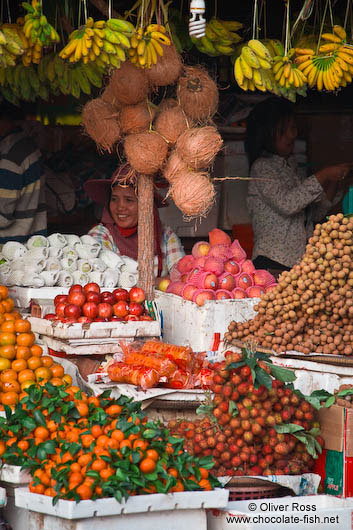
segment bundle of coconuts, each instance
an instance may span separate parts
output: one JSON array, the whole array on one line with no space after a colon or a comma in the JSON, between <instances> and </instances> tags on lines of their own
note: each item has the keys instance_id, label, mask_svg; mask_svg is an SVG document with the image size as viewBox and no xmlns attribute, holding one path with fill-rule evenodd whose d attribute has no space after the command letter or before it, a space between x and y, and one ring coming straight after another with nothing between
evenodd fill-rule
<instances>
[{"instance_id":1,"label":"bundle of coconuts","mask_svg":"<svg viewBox=\"0 0 353 530\"><path fill-rule=\"evenodd\" d=\"M169 46L163 46L164 54L152 68L143 70L128 62L123 63L120 69L114 70L109 82L101 96L87 103L83 109L82 120L85 132L94 139L99 150L112 152L119 142L123 142L126 159L137 174L154 175L161 172L170 185L169 194L186 217L194 218L206 215L215 201L215 189L210 177L209 170L216 155L222 146L222 140L216 128L210 124L218 106L218 87L205 70L199 67L184 67L180 57L173 44ZM156 88L175 84L176 98L164 99L158 107L149 100Z\"/></svg>"},{"instance_id":2,"label":"bundle of coconuts","mask_svg":"<svg viewBox=\"0 0 353 530\"><path fill-rule=\"evenodd\" d=\"M307 354L312 352L326 354L353 355L353 219L339 214L330 216L326 223L316 225L313 235L309 240L305 253L300 263L295 265L292 269L281 274L278 285L264 295L259 303L255 308L258 312L254 319L243 323L231 322L224 339L229 343L237 344L239 340L244 341L254 340L263 347L279 352L295 350Z\"/></svg>"}]
</instances>

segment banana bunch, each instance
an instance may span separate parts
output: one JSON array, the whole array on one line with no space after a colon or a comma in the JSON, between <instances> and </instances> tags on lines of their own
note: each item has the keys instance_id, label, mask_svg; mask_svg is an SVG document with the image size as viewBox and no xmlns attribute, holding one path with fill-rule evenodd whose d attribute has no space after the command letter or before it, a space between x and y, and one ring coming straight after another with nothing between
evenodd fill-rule
<instances>
[{"instance_id":1,"label":"banana bunch","mask_svg":"<svg viewBox=\"0 0 353 530\"><path fill-rule=\"evenodd\" d=\"M88 95L91 94L92 86L102 88L104 70L98 67L95 62L85 63L70 63L64 60L58 55L53 54L51 55L46 55L41 62L38 68L38 76L41 83L48 84L50 92L56 95L61 93L65 95L71 95L76 98L80 98L81 93Z\"/></svg>"},{"instance_id":2,"label":"banana bunch","mask_svg":"<svg viewBox=\"0 0 353 530\"><path fill-rule=\"evenodd\" d=\"M252 39L242 46L240 54L235 61L234 66L234 72L235 78L239 86L244 90L250 90L252 91L259 90L263 92L275 90L273 81L272 70L271 71L273 58L266 46L258 40Z\"/></svg>"},{"instance_id":3,"label":"banana bunch","mask_svg":"<svg viewBox=\"0 0 353 530\"><path fill-rule=\"evenodd\" d=\"M25 39L20 36L15 24L4 24L0 26L0 67L5 67L15 66L17 59L22 56L25 52Z\"/></svg>"},{"instance_id":4,"label":"banana bunch","mask_svg":"<svg viewBox=\"0 0 353 530\"><path fill-rule=\"evenodd\" d=\"M149 24L145 31L140 27L131 38L131 47L128 51L130 61L137 66L143 68L150 68L158 62L158 56L163 56L164 51L162 46L168 46L172 43L169 37L168 37L166 28L162 25L158 24Z\"/></svg>"},{"instance_id":5,"label":"banana bunch","mask_svg":"<svg viewBox=\"0 0 353 530\"><path fill-rule=\"evenodd\" d=\"M68 44L62 49L59 55L62 59L67 60L71 63L81 62L86 65L90 62L96 62L98 66L105 68L110 67L119 68L122 61L126 60L126 51L131 47L130 39L135 31L134 26L129 22L119 19L110 19L106 21L95 21L90 16L85 25L76 30L70 35Z\"/></svg>"},{"instance_id":6,"label":"banana bunch","mask_svg":"<svg viewBox=\"0 0 353 530\"><path fill-rule=\"evenodd\" d=\"M218 19L214 17L206 24L206 35L200 38L191 37L191 39L199 51L213 57L223 55L233 55L235 52L235 46L243 39L236 32L244 26L241 23L236 21L226 21Z\"/></svg>"},{"instance_id":7,"label":"banana bunch","mask_svg":"<svg viewBox=\"0 0 353 530\"><path fill-rule=\"evenodd\" d=\"M32 0L32 5L24 1L22 5L27 12L24 18L25 21L23 29L26 38L30 41L33 46L40 43L42 47L51 45L60 42L60 37L55 29L48 21L42 10L42 2L37 0Z\"/></svg>"},{"instance_id":8,"label":"banana bunch","mask_svg":"<svg viewBox=\"0 0 353 530\"><path fill-rule=\"evenodd\" d=\"M291 60L295 53L294 49L289 50L287 55L280 56L274 57L274 64L272 69L275 79L280 87L291 88L291 87L298 88L302 88L306 84L307 80L305 76L302 71L298 69L296 64Z\"/></svg>"}]
</instances>

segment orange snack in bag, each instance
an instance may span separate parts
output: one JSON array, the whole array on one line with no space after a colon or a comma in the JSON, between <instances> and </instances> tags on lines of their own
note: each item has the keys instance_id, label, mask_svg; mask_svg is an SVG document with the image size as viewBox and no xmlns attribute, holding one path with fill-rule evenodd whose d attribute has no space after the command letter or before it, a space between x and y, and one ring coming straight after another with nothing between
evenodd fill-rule
<instances>
[{"instance_id":1,"label":"orange snack in bag","mask_svg":"<svg viewBox=\"0 0 353 530\"><path fill-rule=\"evenodd\" d=\"M133 365L129 365L122 362L117 362L112 364L108 368L108 375L113 382L131 384L141 387L144 390L157 386L160 378L160 374L155 369L142 366Z\"/></svg>"},{"instance_id":2,"label":"orange snack in bag","mask_svg":"<svg viewBox=\"0 0 353 530\"><path fill-rule=\"evenodd\" d=\"M181 346L177 346L172 344L165 343L155 340L150 340L145 342L142 348L142 352L154 352L158 353L163 354L178 365L178 367L186 369L191 367L193 359L193 353L190 347Z\"/></svg>"},{"instance_id":3,"label":"orange snack in bag","mask_svg":"<svg viewBox=\"0 0 353 530\"><path fill-rule=\"evenodd\" d=\"M124 362L129 365L142 366L154 369L159 373L161 377L165 377L169 378L177 369L177 365L171 360L163 354L146 352L132 351L124 354Z\"/></svg>"}]
</instances>

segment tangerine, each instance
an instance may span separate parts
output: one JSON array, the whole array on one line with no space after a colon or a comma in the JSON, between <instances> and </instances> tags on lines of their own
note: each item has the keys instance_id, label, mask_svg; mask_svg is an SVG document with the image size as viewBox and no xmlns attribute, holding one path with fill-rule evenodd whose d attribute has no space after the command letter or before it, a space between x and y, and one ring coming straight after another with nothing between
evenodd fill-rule
<instances>
[{"instance_id":1,"label":"tangerine","mask_svg":"<svg viewBox=\"0 0 353 530\"><path fill-rule=\"evenodd\" d=\"M155 461L150 458L145 458L140 462L139 467L142 473L151 473L155 470L156 466L156 465Z\"/></svg>"},{"instance_id":2,"label":"tangerine","mask_svg":"<svg viewBox=\"0 0 353 530\"><path fill-rule=\"evenodd\" d=\"M11 364L11 368L17 372L20 372L28 368L27 361L24 359L14 359Z\"/></svg>"},{"instance_id":3,"label":"tangerine","mask_svg":"<svg viewBox=\"0 0 353 530\"><path fill-rule=\"evenodd\" d=\"M16 358L16 349L14 345L4 345L0 347L0 357L4 358L5 359L11 360L15 358Z\"/></svg>"},{"instance_id":4,"label":"tangerine","mask_svg":"<svg viewBox=\"0 0 353 530\"><path fill-rule=\"evenodd\" d=\"M36 356L31 356L27 361L28 366L31 370L35 370L43 365L40 358Z\"/></svg>"},{"instance_id":5,"label":"tangerine","mask_svg":"<svg viewBox=\"0 0 353 530\"><path fill-rule=\"evenodd\" d=\"M8 359L7 359L0 357L0 372L2 371L6 371L6 370L11 368L11 361Z\"/></svg>"},{"instance_id":6,"label":"tangerine","mask_svg":"<svg viewBox=\"0 0 353 530\"><path fill-rule=\"evenodd\" d=\"M16 335L15 333L7 332L0 332L0 346L7 345L15 345L16 343Z\"/></svg>"},{"instance_id":7,"label":"tangerine","mask_svg":"<svg viewBox=\"0 0 353 530\"><path fill-rule=\"evenodd\" d=\"M16 346L16 358L22 358L26 360L31 357L31 352L28 346Z\"/></svg>"},{"instance_id":8,"label":"tangerine","mask_svg":"<svg viewBox=\"0 0 353 530\"><path fill-rule=\"evenodd\" d=\"M41 346L37 344L33 344L30 348L30 349L32 356L41 357L43 352L43 350Z\"/></svg>"},{"instance_id":9,"label":"tangerine","mask_svg":"<svg viewBox=\"0 0 353 530\"><path fill-rule=\"evenodd\" d=\"M62 378L65 374L63 366L57 363L53 363L51 366L51 369L54 377L57 377Z\"/></svg>"},{"instance_id":10,"label":"tangerine","mask_svg":"<svg viewBox=\"0 0 353 530\"><path fill-rule=\"evenodd\" d=\"M5 381L16 379L17 375L17 372L14 370L10 368L11 369L6 369L1 372L0 375L0 381L3 382L7 382Z\"/></svg>"},{"instance_id":11,"label":"tangerine","mask_svg":"<svg viewBox=\"0 0 353 530\"><path fill-rule=\"evenodd\" d=\"M19 319L17 319L14 321L15 331L19 333L23 333L31 331L31 325L29 321L21 318Z\"/></svg>"},{"instance_id":12,"label":"tangerine","mask_svg":"<svg viewBox=\"0 0 353 530\"><path fill-rule=\"evenodd\" d=\"M13 379L14 380L9 380L5 382L2 383L2 388L3 392L8 392L13 391L17 393L21 392L20 391L20 385L17 380Z\"/></svg>"},{"instance_id":13,"label":"tangerine","mask_svg":"<svg viewBox=\"0 0 353 530\"><path fill-rule=\"evenodd\" d=\"M34 344L35 340L35 336L33 332L25 332L23 333L19 333L17 336L17 344L21 346L26 346L30 347Z\"/></svg>"},{"instance_id":14,"label":"tangerine","mask_svg":"<svg viewBox=\"0 0 353 530\"><path fill-rule=\"evenodd\" d=\"M13 391L9 391L11 392L6 392L1 395L1 403L4 405L15 405L18 401L18 393Z\"/></svg>"},{"instance_id":15,"label":"tangerine","mask_svg":"<svg viewBox=\"0 0 353 530\"><path fill-rule=\"evenodd\" d=\"M39 366L39 367L35 369L34 373L37 381L46 380L50 379L52 375L50 368L48 368L44 366ZM33 358L36 359L37 361L37 358ZM30 360L29 358L28 363Z\"/></svg>"},{"instance_id":16,"label":"tangerine","mask_svg":"<svg viewBox=\"0 0 353 530\"><path fill-rule=\"evenodd\" d=\"M17 376L19 383L22 383L28 380L34 380L35 376L33 371L29 369L25 369L21 371L20 371Z\"/></svg>"}]
</instances>

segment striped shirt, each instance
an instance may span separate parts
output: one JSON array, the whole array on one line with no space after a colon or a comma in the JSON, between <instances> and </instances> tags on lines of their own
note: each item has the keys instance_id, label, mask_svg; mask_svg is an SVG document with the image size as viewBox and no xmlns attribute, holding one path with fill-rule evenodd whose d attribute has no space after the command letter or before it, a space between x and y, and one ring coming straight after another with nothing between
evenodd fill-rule
<instances>
[{"instance_id":1,"label":"striped shirt","mask_svg":"<svg viewBox=\"0 0 353 530\"><path fill-rule=\"evenodd\" d=\"M172 231L170 227L165 226L163 228L161 240L161 250L163 257L162 277L168 275L173 265L177 263L185 254L180 240L176 234ZM89 231L89 235L97 239L102 246L102 247L113 251L120 255L119 250L108 228L102 224L98 224ZM155 268L155 274L157 277L158 269L158 257L155 256L154 264Z\"/></svg>"},{"instance_id":2,"label":"striped shirt","mask_svg":"<svg viewBox=\"0 0 353 530\"><path fill-rule=\"evenodd\" d=\"M32 140L20 129L15 129L0 139L0 246L9 241L25 242L30 236L39 234L46 235L47 219L44 184L44 172L40 152Z\"/></svg>"}]
</instances>

